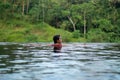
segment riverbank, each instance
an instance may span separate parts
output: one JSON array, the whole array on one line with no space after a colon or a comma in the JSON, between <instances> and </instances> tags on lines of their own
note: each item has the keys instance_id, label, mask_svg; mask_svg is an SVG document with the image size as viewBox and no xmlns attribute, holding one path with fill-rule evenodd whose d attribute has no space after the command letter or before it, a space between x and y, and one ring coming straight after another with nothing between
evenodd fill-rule
<instances>
[{"instance_id":1,"label":"riverbank","mask_svg":"<svg viewBox=\"0 0 120 80\"><path fill-rule=\"evenodd\" d=\"M13 21L5 21L7 22L0 21L0 42L51 42L52 40L53 35L58 34L60 34L65 42L85 42L85 39L83 38L73 38L73 33L60 29L57 29L45 23L40 23L34 24L27 22L15 20L11 20Z\"/></svg>"}]
</instances>

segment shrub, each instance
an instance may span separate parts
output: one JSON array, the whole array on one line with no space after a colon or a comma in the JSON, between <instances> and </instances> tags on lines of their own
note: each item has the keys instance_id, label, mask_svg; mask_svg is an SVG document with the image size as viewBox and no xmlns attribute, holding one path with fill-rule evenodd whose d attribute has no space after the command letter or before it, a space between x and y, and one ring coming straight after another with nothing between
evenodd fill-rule
<instances>
[{"instance_id":1,"label":"shrub","mask_svg":"<svg viewBox=\"0 0 120 80\"><path fill-rule=\"evenodd\" d=\"M31 34L26 37L27 42L37 42L38 39L36 35Z\"/></svg>"},{"instance_id":2,"label":"shrub","mask_svg":"<svg viewBox=\"0 0 120 80\"><path fill-rule=\"evenodd\" d=\"M104 40L104 42L108 40L108 38L107 34L100 29L92 29L94 30L90 30L87 35L87 37L88 41L93 42L103 42Z\"/></svg>"},{"instance_id":3,"label":"shrub","mask_svg":"<svg viewBox=\"0 0 120 80\"><path fill-rule=\"evenodd\" d=\"M79 38L80 37L80 33L79 30L77 30L73 32L73 38Z\"/></svg>"},{"instance_id":4,"label":"shrub","mask_svg":"<svg viewBox=\"0 0 120 80\"><path fill-rule=\"evenodd\" d=\"M20 33L15 33L17 34L12 34L8 35L7 40L9 42L15 41L16 42L24 42L25 40L24 35Z\"/></svg>"}]
</instances>

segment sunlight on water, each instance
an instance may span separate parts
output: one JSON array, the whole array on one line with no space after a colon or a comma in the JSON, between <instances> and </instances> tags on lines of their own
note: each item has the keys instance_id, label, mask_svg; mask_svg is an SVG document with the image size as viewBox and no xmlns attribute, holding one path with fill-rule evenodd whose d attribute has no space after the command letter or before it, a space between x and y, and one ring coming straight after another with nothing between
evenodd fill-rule
<instances>
[{"instance_id":1,"label":"sunlight on water","mask_svg":"<svg viewBox=\"0 0 120 80\"><path fill-rule=\"evenodd\" d=\"M47 47L48 43L32 43L32 45L25 43L27 44L9 43L0 43L0 80L120 80L120 44L110 43L85 43L87 44L81 43L67 43L62 49L61 53L54 53L52 49L52 47ZM35 45L40 45L38 46Z\"/></svg>"}]
</instances>

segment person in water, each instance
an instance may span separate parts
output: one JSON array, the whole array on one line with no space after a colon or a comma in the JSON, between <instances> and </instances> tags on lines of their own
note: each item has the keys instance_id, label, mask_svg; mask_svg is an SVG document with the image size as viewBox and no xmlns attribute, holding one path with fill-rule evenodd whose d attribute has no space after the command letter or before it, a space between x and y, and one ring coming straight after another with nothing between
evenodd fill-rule
<instances>
[{"instance_id":1,"label":"person in water","mask_svg":"<svg viewBox=\"0 0 120 80\"><path fill-rule=\"evenodd\" d=\"M53 38L54 44L50 45L52 46L55 47L53 48L54 52L60 52L62 48L62 39L60 35L57 35L53 36Z\"/></svg>"}]
</instances>

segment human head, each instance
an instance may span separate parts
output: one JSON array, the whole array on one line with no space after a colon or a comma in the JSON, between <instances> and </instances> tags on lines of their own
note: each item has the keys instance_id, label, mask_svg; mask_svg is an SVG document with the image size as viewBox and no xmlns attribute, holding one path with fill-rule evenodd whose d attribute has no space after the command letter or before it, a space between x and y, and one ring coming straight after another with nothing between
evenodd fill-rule
<instances>
[{"instance_id":1,"label":"human head","mask_svg":"<svg viewBox=\"0 0 120 80\"><path fill-rule=\"evenodd\" d=\"M54 38L53 39L54 43L58 43L59 40L61 42L60 38L61 39L60 35L56 35L52 37Z\"/></svg>"}]
</instances>

